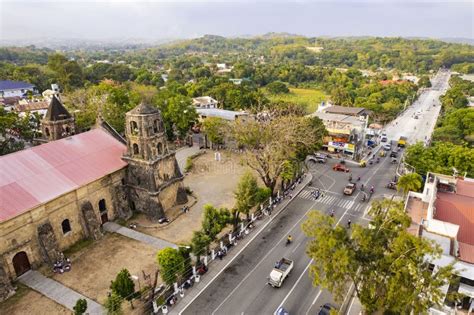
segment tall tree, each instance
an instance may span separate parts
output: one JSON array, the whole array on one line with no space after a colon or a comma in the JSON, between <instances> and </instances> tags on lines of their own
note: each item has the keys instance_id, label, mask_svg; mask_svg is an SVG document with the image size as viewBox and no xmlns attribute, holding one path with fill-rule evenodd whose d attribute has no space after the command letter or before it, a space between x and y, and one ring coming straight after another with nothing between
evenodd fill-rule
<instances>
[{"instance_id":1,"label":"tall tree","mask_svg":"<svg viewBox=\"0 0 474 315\"><path fill-rule=\"evenodd\" d=\"M246 214L248 219L250 214L250 210L257 205L258 199L259 189L258 185L257 180L251 172L247 171L241 177L235 191L234 190L234 195L236 200L234 216L236 218L238 218L239 214L242 213Z\"/></svg>"},{"instance_id":2,"label":"tall tree","mask_svg":"<svg viewBox=\"0 0 474 315\"><path fill-rule=\"evenodd\" d=\"M426 312L430 306L442 304L444 296L441 287L451 280L452 265L431 270L428 258L438 258L442 253L441 249L430 241L408 233L407 228L411 225L411 220L404 211L403 202L395 202L388 200L373 203L370 213L373 219L368 228L356 225L349 231L340 225L334 226L334 219L317 211L310 212L302 227L304 232L310 239L306 252L313 260L310 271L315 286L320 285L332 292L336 299L342 301L350 283L354 285L356 294L367 314L382 312L401 314L420 314Z\"/></svg>"},{"instance_id":3,"label":"tall tree","mask_svg":"<svg viewBox=\"0 0 474 315\"><path fill-rule=\"evenodd\" d=\"M107 312L108 315L121 315L123 314L122 307L123 298L116 293L117 292L112 291L112 292L105 302L104 307L106 308Z\"/></svg>"},{"instance_id":4,"label":"tall tree","mask_svg":"<svg viewBox=\"0 0 474 315\"><path fill-rule=\"evenodd\" d=\"M184 258L178 250L173 248L168 247L161 250L157 253L157 261L160 268L161 274L162 279L166 284L171 285L178 280L178 278L182 276L185 271L185 263Z\"/></svg>"},{"instance_id":5,"label":"tall tree","mask_svg":"<svg viewBox=\"0 0 474 315\"><path fill-rule=\"evenodd\" d=\"M415 173L411 173L403 175L399 179L397 185L397 190L401 190L405 195L410 191L414 191L415 192L419 191L422 186L422 178L419 174Z\"/></svg>"},{"instance_id":6,"label":"tall tree","mask_svg":"<svg viewBox=\"0 0 474 315\"><path fill-rule=\"evenodd\" d=\"M117 275L115 280L113 281L112 282L110 287L112 291L116 293L121 297L129 301L133 307L132 301L133 297L133 293L135 292L135 285L128 270L126 269L122 269Z\"/></svg>"},{"instance_id":7,"label":"tall tree","mask_svg":"<svg viewBox=\"0 0 474 315\"><path fill-rule=\"evenodd\" d=\"M321 121L317 118L311 118L291 116L282 116L274 119L268 122L249 121L245 122L237 122L234 124L233 137L240 146L245 149L244 161L248 166L256 171L259 175L266 187L270 188L273 193L278 179L284 170L288 160L293 160L302 161L309 152L313 151L322 145L322 140L326 131Z\"/></svg>"}]
</instances>

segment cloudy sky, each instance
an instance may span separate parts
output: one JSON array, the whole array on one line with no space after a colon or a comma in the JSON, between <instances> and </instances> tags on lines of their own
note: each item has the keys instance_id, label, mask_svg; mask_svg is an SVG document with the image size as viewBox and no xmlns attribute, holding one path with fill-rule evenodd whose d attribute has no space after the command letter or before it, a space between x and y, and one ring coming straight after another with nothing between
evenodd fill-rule
<instances>
[{"instance_id":1,"label":"cloudy sky","mask_svg":"<svg viewBox=\"0 0 474 315\"><path fill-rule=\"evenodd\" d=\"M327 0L323 1L297 0L284 0L262 1L258 0L164 1L140 1L124 0L120 1L68 0L47 1L43 0L0 0L0 38L5 40L50 38L63 39L75 38L92 40L103 39L123 39L128 38L152 40L168 38L188 38L211 34L230 36L263 34L269 32L286 32L311 36L361 36L365 35L386 36L417 36L441 38L454 37L474 38L474 1L426 0Z\"/></svg>"}]
</instances>

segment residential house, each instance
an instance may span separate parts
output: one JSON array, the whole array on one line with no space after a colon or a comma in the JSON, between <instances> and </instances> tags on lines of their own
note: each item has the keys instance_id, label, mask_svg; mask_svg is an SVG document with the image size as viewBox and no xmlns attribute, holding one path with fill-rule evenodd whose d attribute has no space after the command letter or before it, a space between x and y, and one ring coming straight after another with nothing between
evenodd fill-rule
<instances>
[{"instance_id":1,"label":"residential house","mask_svg":"<svg viewBox=\"0 0 474 315\"><path fill-rule=\"evenodd\" d=\"M25 97L28 92L29 91L33 93L37 93L36 87L32 84L26 82L20 81L4 80L0 81L0 97Z\"/></svg>"},{"instance_id":2,"label":"residential house","mask_svg":"<svg viewBox=\"0 0 474 315\"><path fill-rule=\"evenodd\" d=\"M443 287L444 293L456 292L464 296L456 306L447 300L442 308L434 308L430 310L430 314L451 314L454 308L459 312L467 314L472 312L474 307L474 179L428 173L424 188L423 193L409 192L404 209L413 221L408 231L416 235L436 242L442 249L441 258L429 260L436 267L441 267L454 263L455 272L459 277L459 282Z\"/></svg>"},{"instance_id":3,"label":"residential house","mask_svg":"<svg viewBox=\"0 0 474 315\"><path fill-rule=\"evenodd\" d=\"M193 106L195 106L197 108L217 108L218 103L217 100L216 100L209 96L203 96L199 97L193 98Z\"/></svg>"},{"instance_id":4,"label":"residential house","mask_svg":"<svg viewBox=\"0 0 474 315\"><path fill-rule=\"evenodd\" d=\"M243 120L243 121L247 120L250 116L247 112L241 111L240 112L214 108L199 108L195 111L197 111L199 120L201 121L209 117L215 117L230 121Z\"/></svg>"}]
</instances>

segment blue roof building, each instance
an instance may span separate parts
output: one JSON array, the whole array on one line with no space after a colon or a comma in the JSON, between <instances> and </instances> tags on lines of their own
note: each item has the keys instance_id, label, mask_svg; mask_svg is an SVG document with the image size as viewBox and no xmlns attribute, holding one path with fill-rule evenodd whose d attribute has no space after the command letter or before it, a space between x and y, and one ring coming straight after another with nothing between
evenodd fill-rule
<instances>
[{"instance_id":1,"label":"blue roof building","mask_svg":"<svg viewBox=\"0 0 474 315\"><path fill-rule=\"evenodd\" d=\"M36 92L36 89L34 85L26 82L21 81L1 80L0 83L0 97L9 97L20 96L20 97L24 96L27 92L27 91Z\"/></svg>"}]
</instances>

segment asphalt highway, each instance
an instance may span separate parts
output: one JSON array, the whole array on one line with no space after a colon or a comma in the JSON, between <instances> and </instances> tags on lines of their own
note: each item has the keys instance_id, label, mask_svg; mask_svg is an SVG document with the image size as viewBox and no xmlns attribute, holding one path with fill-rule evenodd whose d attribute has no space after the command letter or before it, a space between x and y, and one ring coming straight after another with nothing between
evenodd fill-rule
<instances>
[{"instance_id":1,"label":"asphalt highway","mask_svg":"<svg viewBox=\"0 0 474 315\"><path fill-rule=\"evenodd\" d=\"M291 314L318 314L320 306L326 303L335 304L330 293L313 286L308 270L311 262L305 251L308 240L301 230L301 225L309 211L318 211L328 214L333 210L338 223L346 226L349 219L354 224L366 224L370 221L366 214L371 200L391 196L397 192L384 187L394 178L397 165L390 163L390 157L383 157L380 162L363 168L354 163L345 163L358 187L352 196L345 196L342 192L349 179L349 173L332 171L332 166L340 161L329 158L326 164L309 164L310 170L313 175L312 183L300 192L289 204L242 252L230 265L183 310L181 314L273 314L281 305ZM389 126L385 130L390 140L397 140L402 135L408 137L409 144L421 140L429 139L440 109L438 98L446 90L450 72L444 71L437 74L433 81L433 88L425 90L412 107L408 109ZM267 278L275 263L283 257L294 260L294 268L280 289L267 285ZM375 188L375 193L368 202L362 202L361 184L364 184L366 193L372 184ZM316 189L322 191L324 195L315 200L310 193ZM285 246L286 237L291 234L293 238L292 244ZM418 119L413 119L413 113L421 111Z\"/></svg>"},{"instance_id":2,"label":"asphalt highway","mask_svg":"<svg viewBox=\"0 0 474 315\"><path fill-rule=\"evenodd\" d=\"M369 202L362 202L360 189L355 191L352 196L346 196L341 193L348 182L349 173L332 171L332 166L340 161L330 158L326 164L311 164L310 168L313 175L312 185L305 188L273 221L241 254L238 258L201 293L182 313L187 314L273 314L278 307L282 306L292 314L317 314L320 305L333 300L328 292L313 286L308 271L310 260L305 252L307 240L300 227L309 211L316 210L328 214L334 209L338 223L346 225L349 219L354 223L366 224L368 220L364 215ZM366 187L375 186L374 198L394 193L394 190L388 190L383 186L391 180L390 174L394 173L395 165L390 163L389 158L382 158L380 163L362 169L356 164L347 164L355 182L361 176L359 183L364 183ZM273 288L267 284L267 278L275 262L283 257L294 260L294 269L281 288ZM318 188L325 194L315 201L310 192ZM293 238L292 244L285 246L286 237L291 234Z\"/></svg>"}]
</instances>

